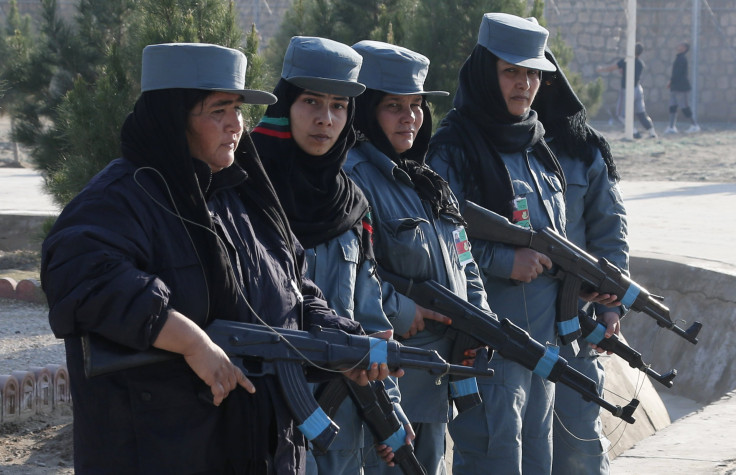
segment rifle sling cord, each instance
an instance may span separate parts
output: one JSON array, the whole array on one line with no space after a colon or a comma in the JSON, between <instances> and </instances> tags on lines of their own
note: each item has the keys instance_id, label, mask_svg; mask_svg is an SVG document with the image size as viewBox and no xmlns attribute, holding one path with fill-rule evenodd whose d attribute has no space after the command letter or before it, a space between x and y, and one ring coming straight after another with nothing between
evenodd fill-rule
<instances>
[{"instance_id":1,"label":"rifle sling cord","mask_svg":"<svg viewBox=\"0 0 736 475\"><path fill-rule=\"evenodd\" d=\"M136 183L151 200L165 211L179 219L193 247L195 253L202 269L205 286L207 288L207 279L205 270L192 238L186 226L186 223L199 227L214 235L219 242L226 248L225 244L220 236L214 231L200 224L187 219L180 215L169 186L165 178L157 169L150 167L140 167L134 173L133 179ZM342 370L338 370L322 367L312 361L290 342L283 334L279 333L277 329L271 326L256 313L245 296L242 288L238 284L237 289L238 293L243 300L250 311L260 323L278 336L280 341L282 341L305 360L308 364L326 372L339 373L355 369L362 365L364 361L370 357L372 350L381 344L383 340L376 338L371 338L371 344L365 355L353 366ZM150 170L156 173L161 179L174 209L174 212L157 200L138 180L137 174L142 170ZM301 314L303 317L303 299L299 299L302 309ZM233 273L232 267L228 266L229 273ZM209 292L206 292L208 303L209 309ZM234 275L231 275L234 282L238 282ZM449 371L449 363L446 371Z\"/></svg>"},{"instance_id":2,"label":"rifle sling cord","mask_svg":"<svg viewBox=\"0 0 736 475\"><path fill-rule=\"evenodd\" d=\"M623 420L619 420L616 425L612 427L609 434L601 434L601 437L587 439L576 435L564 424L556 410L553 409L554 418L559 427L563 429L568 436L580 442L592 442L601 441L602 451L597 453L589 453L582 450L578 447L567 445L568 448L575 451L578 455L588 457L599 457L608 453L618 446L625 433L627 425ZM636 389L633 398L638 400L638 396L642 390L645 379L642 372L637 371L637 379L634 385ZM608 392L625 401L625 397L604 386L603 390ZM613 442L611 435L621 427L621 431L617 438ZM580 351L588 350L587 343ZM608 441L608 447L604 446L603 441ZM601 433L603 428L601 426Z\"/></svg>"},{"instance_id":3,"label":"rifle sling cord","mask_svg":"<svg viewBox=\"0 0 736 475\"><path fill-rule=\"evenodd\" d=\"M563 423L553 405L553 411L554 417L559 425L569 436L578 441L583 442L594 442L598 441L609 440L609 444L608 448L603 448L601 452L597 453L587 453L582 451L577 447L570 447L577 453L582 456L593 457L598 457L607 453L617 446L624 434L627 425L621 419L610 432L612 433L624 424L620 434L614 443L610 441L607 434L602 434L602 436L590 439L580 437L571 432ZM524 312L527 324L527 330L531 327L529 319L526 295L526 284L521 282ZM642 373L638 372L637 378L635 396L641 392L644 382ZM627 399L615 393L608 389L605 390L625 400ZM551 395L547 392L547 400L551 400ZM531 246L531 240L534 237L530 237L530 248ZM605 445L601 442L601 446Z\"/></svg>"}]
</instances>

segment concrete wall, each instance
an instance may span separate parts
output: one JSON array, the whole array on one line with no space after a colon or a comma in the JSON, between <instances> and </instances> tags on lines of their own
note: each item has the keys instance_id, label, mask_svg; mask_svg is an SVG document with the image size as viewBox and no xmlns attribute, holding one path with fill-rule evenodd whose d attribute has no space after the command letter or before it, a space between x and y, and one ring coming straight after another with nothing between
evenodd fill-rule
<instances>
[{"instance_id":1,"label":"concrete wall","mask_svg":"<svg viewBox=\"0 0 736 475\"><path fill-rule=\"evenodd\" d=\"M697 345L693 345L670 331L658 327L653 319L642 313L632 313L624 320L623 331L631 345L643 354L644 360L660 373L673 368L677 368L678 374L674 381L674 387L664 391L705 404L715 401L736 387L736 325L736 269L723 266L710 270L708 264L685 260L672 257L652 256L632 257L630 268L632 277L652 293L664 296L664 304L669 307L672 320L684 329L696 320L703 324Z\"/></svg>"},{"instance_id":2,"label":"concrete wall","mask_svg":"<svg viewBox=\"0 0 736 475\"><path fill-rule=\"evenodd\" d=\"M0 214L0 251L31 250L40 250L43 233L43 226L46 220L51 218L48 216L22 215Z\"/></svg>"},{"instance_id":3,"label":"concrete wall","mask_svg":"<svg viewBox=\"0 0 736 475\"><path fill-rule=\"evenodd\" d=\"M571 70L581 73L585 81L594 80L598 75L595 70L597 65L613 63L617 59L625 56L626 42L626 1L594 0L548 0L545 4L545 19L552 35L560 34L567 44L573 48L575 57L569 66ZM698 115L701 121L736 121L736 96L728 94L736 68L736 3L732 0L700 0L699 42L697 78ZM655 121L666 121L668 117L669 93L667 87L677 44L686 41L692 44L692 0L639 0L637 11L637 41L643 43L645 50L641 57L648 66L641 81L644 87L647 110ZM598 119L608 118L607 105L614 112L621 76L615 72L602 75L606 85L605 105L598 114ZM691 49L688 58L692 73L694 53Z\"/></svg>"},{"instance_id":4,"label":"concrete wall","mask_svg":"<svg viewBox=\"0 0 736 475\"><path fill-rule=\"evenodd\" d=\"M628 344L642 354L642 360L661 375L674 368L678 373L674 380L674 386L669 389L645 376L614 355L601 357L606 370L605 399L613 404L624 405L635 396L641 403L634 415L636 422L632 425L624 423L607 412L602 412L604 432L611 443L609 455L612 459L654 433L670 425L670 417L661 397L673 402L679 399L693 401L705 405L718 400L736 387L736 366L733 362L736 358L736 328L733 324L736 314L736 268L714 262L686 259L672 256L638 255L632 257L630 266L633 279L651 293L663 296L673 321L681 328L686 328L696 320L703 324L698 343L693 345L674 333L658 326L654 319L642 313L631 312L623 322L623 335Z\"/></svg>"}]
</instances>

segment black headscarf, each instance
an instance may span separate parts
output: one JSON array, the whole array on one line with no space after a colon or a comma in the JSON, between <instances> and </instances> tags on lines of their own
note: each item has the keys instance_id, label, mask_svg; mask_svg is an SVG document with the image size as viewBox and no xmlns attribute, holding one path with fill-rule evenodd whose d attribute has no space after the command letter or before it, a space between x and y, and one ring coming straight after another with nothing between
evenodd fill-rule
<instances>
[{"instance_id":1,"label":"black headscarf","mask_svg":"<svg viewBox=\"0 0 736 475\"><path fill-rule=\"evenodd\" d=\"M557 147L575 159L581 160L590 165L595 157L595 151L599 150L607 166L609 178L616 182L620 179L609 144L601 134L587 123L587 114L584 106L575 93L551 51L547 48L544 55L557 67L557 71L543 80L532 107L538 114L539 121L543 123L547 137L552 137Z\"/></svg>"},{"instance_id":2,"label":"black headscarf","mask_svg":"<svg viewBox=\"0 0 736 475\"><path fill-rule=\"evenodd\" d=\"M289 120L291 105L304 90L281 78L273 92L279 101L268 107L265 116L254 129L252 135L256 147L287 215L294 233L305 248L311 248L342 234L353 227L361 234L362 218L366 216L369 204L361 191L342 169L347 157L347 152L355 144L355 132L353 128L355 106L353 98L349 100L347 121L335 144L328 152L320 156L312 156L303 151L292 138Z\"/></svg>"},{"instance_id":3,"label":"black headscarf","mask_svg":"<svg viewBox=\"0 0 736 475\"><path fill-rule=\"evenodd\" d=\"M236 313L239 291L227 252L218 238L205 199L213 175L207 164L192 157L189 151L186 135L189 111L203 101L211 92L187 89L168 89L144 92L126 119L121 132L121 146L123 156L141 167L155 168L163 177L172 195L173 203L181 217L200 226L185 222L206 274L209 294L209 315L232 315ZM293 249L293 240L286 218L247 133L244 133L236 151L236 163L229 168L236 167L246 178L238 187L237 191L243 199L252 203L254 212L259 212L280 234L289 248ZM206 322L196 322L202 325Z\"/></svg>"},{"instance_id":4,"label":"black headscarf","mask_svg":"<svg viewBox=\"0 0 736 475\"><path fill-rule=\"evenodd\" d=\"M558 162L543 140L544 128L538 120L535 112L531 109L523 116L515 116L509 113L499 85L496 65L499 58L479 44L474 49L460 70L458 90L453 102L454 107L441 122L440 127L431 141L431 145L450 144L458 145L466 150L467 164L451 164L459 175L464 177L463 190L466 198L511 219L514 194L510 176L499 153L510 153L532 148L546 168L557 175L564 187L564 176Z\"/></svg>"},{"instance_id":5,"label":"black headscarf","mask_svg":"<svg viewBox=\"0 0 736 475\"><path fill-rule=\"evenodd\" d=\"M355 122L359 137L358 141L369 141L381 152L392 160L397 166L408 174L420 199L429 203L435 217L441 214L447 214L454 217L461 223L465 223L459 211L450 198L451 192L448 184L442 177L425 165L425 159L432 132L432 117L426 98L422 99L423 122L410 149L400 154L396 152L377 120L377 106L388 93L368 88L356 101L357 114Z\"/></svg>"}]
</instances>

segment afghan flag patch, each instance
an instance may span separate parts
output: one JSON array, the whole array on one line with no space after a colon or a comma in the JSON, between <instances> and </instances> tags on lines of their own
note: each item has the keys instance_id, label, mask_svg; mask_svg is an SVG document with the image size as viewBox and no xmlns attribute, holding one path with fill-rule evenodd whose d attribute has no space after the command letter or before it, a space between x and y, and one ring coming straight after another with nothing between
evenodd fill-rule
<instances>
[{"instance_id":1,"label":"afghan flag patch","mask_svg":"<svg viewBox=\"0 0 736 475\"><path fill-rule=\"evenodd\" d=\"M473 261L471 250L471 245L467 237L465 228L461 228L453 231L453 237L456 251L460 264L464 266L468 263Z\"/></svg>"}]
</instances>

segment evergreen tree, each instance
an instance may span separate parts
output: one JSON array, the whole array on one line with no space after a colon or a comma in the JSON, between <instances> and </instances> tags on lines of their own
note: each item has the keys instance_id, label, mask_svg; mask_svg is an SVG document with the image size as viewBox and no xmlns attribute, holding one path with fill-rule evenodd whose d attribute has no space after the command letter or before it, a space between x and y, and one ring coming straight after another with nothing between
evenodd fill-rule
<instances>
[{"instance_id":1,"label":"evergreen tree","mask_svg":"<svg viewBox=\"0 0 736 475\"><path fill-rule=\"evenodd\" d=\"M15 112L23 103L23 95L21 90L29 79L23 72L30 57L33 45L33 35L31 29L31 19L29 15L20 15L17 5L17 0L10 0L5 27L0 34L0 89L0 116L10 116L11 130L14 125ZM20 166L20 156L18 143L13 140L13 166Z\"/></svg>"},{"instance_id":2,"label":"evergreen tree","mask_svg":"<svg viewBox=\"0 0 736 475\"><path fill-rule=\"evenodd\" d=\"M462 0L451 2L443 0L421 0L413 24L410 40L406 46L427 56L430 60L429 74L425 86L428 90L443 90L451 93L447 98L439 97L431 99L438 114L434 114L435 122L441 119L452 106L452 100L457 87L457 79L460 68L475 46L482 15L488 12L504 12L525 17L527 0Z\"/></svg>"},{"instance_id":3,"label":"evergreen tree","mask_svg":"<svg viewBox=\"0 0 736 475\"><path fill-rule=\"evenodd\" d=\"M242 32L237 23L234 2L230 0L80 0L73 28L57 18L55 0L42 0L44 4L44 19L39 49L51 52L39 52L23 71L37 79L39 83L25 94L37 105L22 116L23 122L13 131L29 145L34 163L44 172L48 189L57 203L62 206L78 193L91 177L120 154L120 128L139 93L141 53L144 45L168 42L207 42L235 48L241 48ZM255 31L246 46L251 66L260 64L256 56ZM251 69L247 79L257 82L257 74ZM45 58L47 67L43 70L40 58ZM252 116L261 116L256 110Z\"/></svg>"},{"instance_id":4,"label":"evergreen tree","mask_svg":"<svg viewBox=\"0 0 736 475\"><path fill-rule=\"evenodd\" d=\"M280 71L284 53L292 36L317 36L335 40L350 45L361 40L369 39L387 42L394 44L404 44L408 39L408 33L417 4L415 0L375 0L356 2L352 0L295 0L291 10L287 11L278 32L269 44L266 55L268 63L273 71ZM279 78L274 78L274 82Z\"/></svg>"},{"instance_id":5,"label":"evergreen tree","mask_svg":"<svg viewBox=\"0 0 736 475\"><path fill-rule=\"evenodd\" d=\"M13 111L15 122L13 129L13 138L29 148L31 157L35 166L45 173L50 173L57 168L69 146L69 138L58 126L60 106L66 94L74 85L75 80L90 82L96 80L106 50L120 35L122 20L118 14L115 18L110 14L131 7L133 2L129 0L80 0L75 28L66 23L58 17L56 0L42 0L42 19L39 35L25 62L18 69L17 89L22 96L22 104Z\"/></svg>"},{"instance_id":6,"label":"evergreen tree","mask_svg":"<svg viewBox=\"0 0 736 475\"><path fill-rule=\"evenodd\" d=\"M248 59L248 67L246 77L246 82L249 88L270 91L274 89L267 84L267 66L264 58L258 54L259 44L259 36L255 25L253 24L249 33L246 39L245 53ZM263 105L259 106L253 105L248 108L247 114L244 117L246 121L245 127L251 130L265 113L267 106Z\"/></svg>"},{"instance_id":7,"label":"evergreen tree","mask_svg":"<svg viewBox=\"0 0 736 475\"><path fill-rule=\"evenodd\" d=\"M264 55L268 66L268 70L272 72L269 82L275 86L280 77L284 55L292 36L318 36L331 38L335 32L331 29L335 22L332 18L330 1L324 0L294 0L291 8L285 12L280 28L268 44Z\"/></svg>"},{"instance_id":8,"label":"evergreen tree","mask_svg":"<svg viewBox=\"0 0 736 475\"><path fill-rule=\"evenodd\" d=\"M369 39L400 44L405 44L407 40L407 29L411 24L417 2L409 0L378 0L359 2L348 0L333 0L334 18L336 22L334 39L350 45L360 40ZM392 41L388 41L390 35Z\"/></svg>"}]
</instances>

